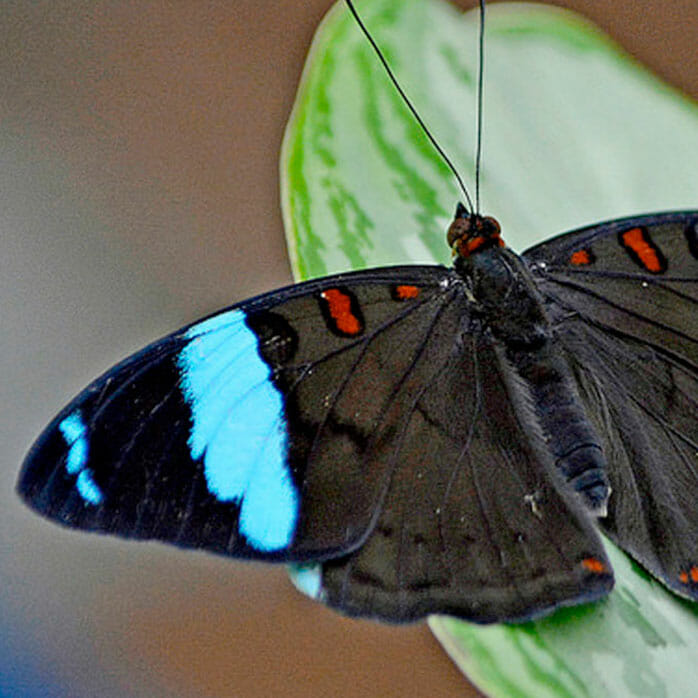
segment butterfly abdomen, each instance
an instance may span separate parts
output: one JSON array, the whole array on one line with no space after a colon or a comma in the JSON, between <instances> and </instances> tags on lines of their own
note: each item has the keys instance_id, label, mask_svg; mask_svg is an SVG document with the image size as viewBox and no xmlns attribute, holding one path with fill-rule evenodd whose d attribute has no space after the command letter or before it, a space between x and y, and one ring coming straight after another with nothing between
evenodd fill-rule
<instances>
[{"instance_id":1,"label":"butterfly abdomen","mask_svg":"<svg viewBox=\"0 0 698 698\"><path fill-rule=\"evenodd\" d=\"M554 460L556 470L562 477L583 499L588 508L596 515L605 516L610 489L607 473L607 467L600 440L587 416L577 391L570 369L555 343L553 339L535 351L509 351L508 356L528 389L548 449Z\"/></svg>"}]
</instances>

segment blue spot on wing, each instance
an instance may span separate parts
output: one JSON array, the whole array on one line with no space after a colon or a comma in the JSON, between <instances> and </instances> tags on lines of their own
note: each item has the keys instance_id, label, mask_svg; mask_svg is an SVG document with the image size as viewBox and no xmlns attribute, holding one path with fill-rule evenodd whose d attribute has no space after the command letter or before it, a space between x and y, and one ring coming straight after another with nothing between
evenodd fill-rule
<instances>
[{"instance_id":1,"label":"blue spot on wing","mask_svg":"<svg viewBox=\"0 0 698 698\"><path fill-rule=\"evenodd\" d=\"M283 411L283 398L272 382L270 369L259 353L257 335L245 324L245 312L234 309L193 326L187 333L188 343L178 357L182 391L192 412L192 427L188 443L193 460L203 459L205 477L209 491L222 501L232 501L240 504L239 529L251 546L266 552L280 550L291 544L298 516L299 497L287 466L288 444Z\"/></svg>"},{"instance_id":2,"label":"blue spot on wing","mask_svg":"<svg viewBox=\"0 0 698 698\"><path fill-rule=\"evenodd\" d=\"M76 484L79 493L86 502L95 505L99 504L104 500L100 489L93 479L92 472L85 467L88 459L88 432L80 411L76 410L60 422L59 429L68 447L65 468L70 475L77 475Z\"/></svg>"},{"instance_id":3,"label":"blue spot on wing","mask_svg":"<svg viewBox=\"0 0 698 698\"><path fill-rule=\"evenodd\" d=\"M83 469L78 475L76 486L83 499L91 504L96 505L101 504L103 500L103 496L100 489L94 481L92 473L89 469Z\"/></svg>"},{"instance_id":4,"label":"blue spot on wing","mask_svg":"<svg viewBox=\"0 0 698 698\"><path fill-rule=\"evenodd\" d=\"M87 435L87 430L79 411L75 411L60 422L59 428L69 449L66 461L66 468L69 474L74 475L80 472L86 463L88 454Z\"/></svg>"}]
</instances>

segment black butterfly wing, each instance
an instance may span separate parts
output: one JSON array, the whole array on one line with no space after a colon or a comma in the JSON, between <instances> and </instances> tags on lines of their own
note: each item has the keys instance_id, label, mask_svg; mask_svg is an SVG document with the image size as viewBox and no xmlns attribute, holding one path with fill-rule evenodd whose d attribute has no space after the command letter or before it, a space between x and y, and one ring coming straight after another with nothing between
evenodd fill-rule
<instances>
[{"instance_id":1,"label":"black butterfly wing","mask_svg":"<svg viewBox=\"0 0 698 698\"><path fill-rule=\"evenodd\" d=\"M448 271L440 267L408 267L354 273L292 286L225 310L151 345L93 382L49 425L27 456L18 486L20 494L37 511L67 525L137 538L150 538L231 555L284 560L319 559L353 549L367 535L387 482L383 463L366 464L359 454L416 345L422 342L443 299L441 283Z\"/></svg>"},{"instance_id":2,"label":"black butterfly wing","mask_svg":"<svg viewBox=\"0 0 698 698\"><path fill-rule=\"evenodd\" d=\"M344 275L294 286L236 306L156 343L96 380L53 421L27 457L18 491L37 511L67 525L137 538L149 538L235 556L288 561L325 560L324 600L348 613L405 622L433 612L450 612L483 622L528 618L558 605L597 598L612 587L612 574L600 540L577 503L560 493L533 417L501 351L472 315L466 287L456 272L439 267L403 267Z\"/></svg>"},{"instance_id":3,"label":"black butterfly wing","mask_svg":"<svg viewBox=\"0 0 698 698\"><path fill-rule=\"evenodd\" d=\"M525 253L554 312L558 334L577 377L587 410L604 442L612 489L608 517L599 522L613 539L676 593L698 600L698 378L698 212L678 212L620 220L564 235Z\"/></svg>"},{"instance_id":4,"label":"black butterfly wing","mask_svg":"<svg viewBox=\"0 0 698 698\"><path fill-rule=\"evenodd\" d=\"M399 399L393 406L397 418L386 421L385 429L397 427L389 442L392 475L376 527L362 547L346 557L330 560L322 564L322 596L325 601L351 614L371 615L395 621L409 621L429 613L447 613L482 623L526 620L563 605L594 600L609 592L613 583L611 568L594 527L577 502L559 492L552 460L546 448L530 403L512 373L503 348L473 322L469 328L462 326L464 297L459 293L444 311L422 350L423 356L401 386Z\"/></svg>"}]
</instances>

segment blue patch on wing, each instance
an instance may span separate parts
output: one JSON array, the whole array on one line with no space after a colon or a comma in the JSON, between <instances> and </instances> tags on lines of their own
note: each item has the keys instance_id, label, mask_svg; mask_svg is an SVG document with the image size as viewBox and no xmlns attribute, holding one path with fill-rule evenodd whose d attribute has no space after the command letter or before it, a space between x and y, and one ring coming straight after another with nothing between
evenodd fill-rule
<instances>
[{"instance_id":1,"label":"blue patch on wing","mask_svg":"<svg viewBox=\"0 0 698 698\"><path fill-rule=\"evenodd\" d=\"M322 565L318 563L291 564L287 567L287 571L293 584L297 590L315 600L323 600L322 573Z\"/></svg>"},{"instance_id":2,"label":"blue patch on wing","mask_svg":"<svg viewBox=\"0 0 698 698\"><path fill-rule=\"evenodd\" d=\"M192 426L188 443L193 461L203 457L205 477L209 491L222 501L232 501L240 505L239 529L250 545L261 551L270 552L290 546L298 519L299 496L287 466L288 443L284 417L282 396L272 382L271 370L259 353L258 338L245 322L245 313L238 309L217 315L190 328L185 336L189 341L178 357L177 361L181 376L181 388L192 414Z\"/></svg>"},{"instance_id":3,"label":"blue patch on wing","mask_svg":"<svg viewBox=\"0 0 698 698\"><path fill-rule=\"evenodd\" d=\"M87 434L87 430L79 411L75 411L60 422L59 428L69 449L66 461L66 469L70 475L77 475L84 467L87 461L88 451Z\"/></svg>"},{"instance_id":4,"label":"blue patch on wing","mask_svg":"<svg viewBox=\"0 0 698 698\"><path fill-rule=\"evenodd\" d=\"M103 500L103 496L99 487L94 481L92 473L89 469L83 469L78 475L76 486L81 496L89 503L95 505L101 504Z\"/></svg>"},{"instance_id":5,"label":"blue patch on wing","mask_svg":"<svg viewBox=\"0 0 698 698\"><path fill-rule=\"evenodd\" d=\"M77 490L86 502L95 505L102 503L103 497L101 490L94 481L92 473L89 468L85 468L88 457L88 432L80 411L76 410L60 422L59 429L68 447L65 466L67 471L70 475L77 475L76 482Z\"/></svg>"}]
</instances>

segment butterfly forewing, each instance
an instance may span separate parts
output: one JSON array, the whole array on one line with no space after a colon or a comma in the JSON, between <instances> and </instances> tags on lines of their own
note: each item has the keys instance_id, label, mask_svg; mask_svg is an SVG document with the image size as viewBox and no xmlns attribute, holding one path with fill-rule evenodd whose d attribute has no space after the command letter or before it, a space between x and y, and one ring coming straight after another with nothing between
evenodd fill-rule
<instances>
[{"instance_id":1,"label":"butterfly forewing","mask_svg":"<svg viewBox=\"0 0 698 698\"><path fill-rule=\"evenodd\" d=\"M18 488L23 496L38 512L69 525L139 538L155 538L182 545L242 556L296 560L331 556L353 549L367 534L388 480L384 463L369 463L361 455L392 396L393 382L399 382L445 300L442 282L448 271L440 267L408 267L344 275L292 287L266 295L217 314L156 343L114 368L81 393L50 425L27 456Z\"/></svg>"},{"instance_id":2,"label":"butterfly forewing","mask_svg":"<svg viewBox=\"0 0 698 698\"><path fill-rule=\"evenodd\" d=\"M578 380L582 399L604 443L612 489L608 517L600 523L613 539L676 592L698 599L698 348L698 257L695 246L698 212L662 214L622 220L559 237L526 253L556 321L556 331Z\"/></svg>"},{"instance_id":3,"label":"butterfly forewing","mask_svg":"<svg viewBox=\"0 0 698 698\"><path fill-rule=\"evenodd\" d=\"M647 216L616 221L566 235L538 246L523 255L533 263L533 270L541 277L541 289L553 295L561 306L572 312L580 312L587 321L651 345L664 352L674 352L698 367L698 321L695 316L698 303L698 257L692 242L695 238L698 214L689 212Z\"/></svg>"}]
</instances>

